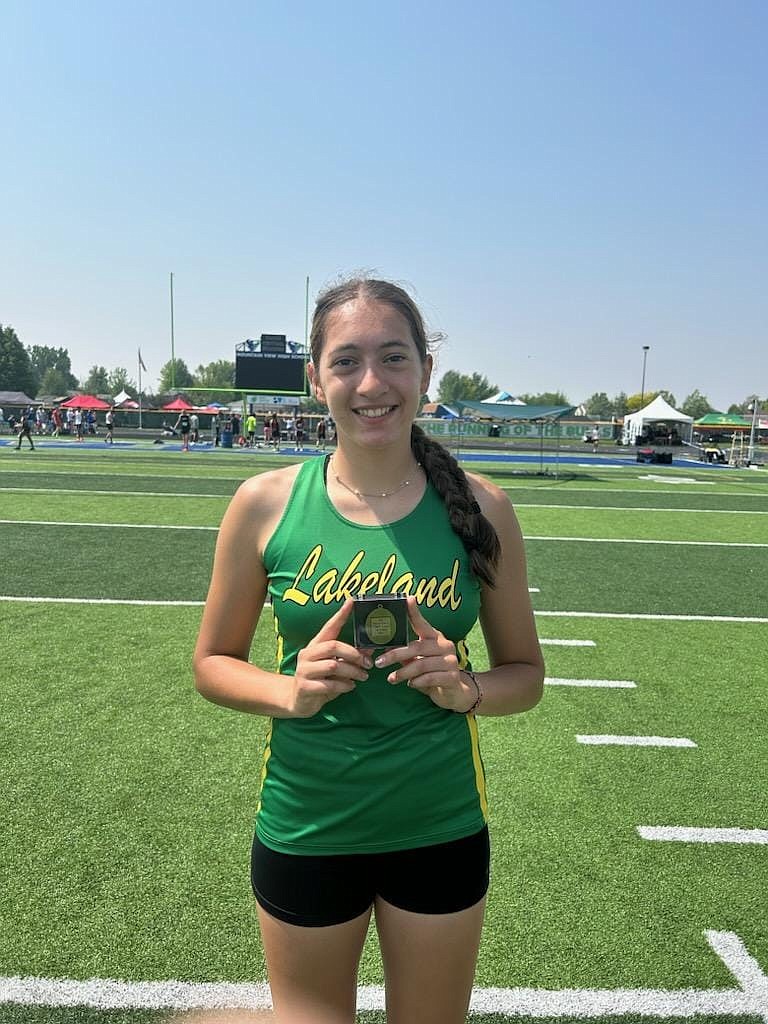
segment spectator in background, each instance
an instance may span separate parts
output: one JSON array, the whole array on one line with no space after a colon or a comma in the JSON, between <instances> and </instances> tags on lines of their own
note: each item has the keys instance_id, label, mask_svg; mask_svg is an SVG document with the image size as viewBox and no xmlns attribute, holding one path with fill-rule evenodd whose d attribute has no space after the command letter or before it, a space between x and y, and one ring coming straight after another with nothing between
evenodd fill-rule
<instances>
[{"instance_id":1,"label":"spectator in background","mask_svg":"<svg viewBox=\"0 0 768 1024\"><path fill-rule=\"evenodd\" d=\"M188 411L182 409L173 428L174 432L178 429L181 435L182 445L182 451L189 452L189 440L191 428L191 417Z\"/></svg>"},{"instance_id":2,"label":"spectator in background","mask_svg":"<svg viewBox=\"0 0 768 1024\"><path fill-rule=\"evenodd\" d=\"M105 440L105 444L113 444L114 418L114 405L105 413L105 423L106 429Z\"/></svg>"},{"instance_id":3,"label":"spectator in background","mask_svg":"<svg viewBox=\"0 0 768 1024\"><path fill-rule=\"evenodd\" d=\"M295 436L295 451L299 452L303 451L304 440L305 436L305 422L303 414L300 412L296 415L294 424Z\"/></svg>"},{"instance_id":4,"label":"spectator in background","mask_svg":"<svg viewBox=\"0 0 768 1024\"><path fill-rule=\"evenodd\" d=\"M271 442L274 447L275 452L278 452L281 439L281 426L280 421L276 413L273 413L270 420L270 428Z\"/></svg>"},{"instance_id":5,"label":"spectator in background","mask_svg":"<svg viewBox=\"0 0 768 1024\"><path fill-rule=\"evenodd\" d=\"M327 428L325 418L321 417L317 422L316 433L317 448L324 451L326 446Z\"/></svg>"},{"instance_id":6,"label":"spectator in background","mask_svg":"<svg viewBox=\"0 0 768 1024\"><path fill-rule=\"evenodd\" d=\"M190 434L192 443L199 443L199 416L193 412L190 415L191 429Z\"/></svg>"},{"instance_id":7,"label":"spectator in background","mask_svg":"<svg viewBox=\"0 0 768 1024\"><path fill-rule=\"evenodd\" d=\"M30 406L21 417L20 422L18 438L17 451L21 449L23 436L27 438L31 450L36 450L32 438L32 433L36 420L34 409Z\"/></svg>"}]
</instances>

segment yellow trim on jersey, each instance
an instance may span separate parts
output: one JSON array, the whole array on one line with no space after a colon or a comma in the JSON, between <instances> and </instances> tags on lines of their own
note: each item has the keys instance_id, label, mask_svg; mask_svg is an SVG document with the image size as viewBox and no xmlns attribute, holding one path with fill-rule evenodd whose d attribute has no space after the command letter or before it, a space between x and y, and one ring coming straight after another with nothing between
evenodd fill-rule
<instances>
[{"instance_id":1,"label":"yellow trim on jersey","mask_svg":"<svg viewBox=\"0 0 768 1024\"><path fill-rule=\"evenodd\" d=\"M475 778L480 804L481 812L485 821L488 821L488 808L485 773L480 752L478 729L476 718L472 713L466 716L470 736L472 756L475 773Z\"/></svg>"},{"instance_id":2,"label":"yellow trim on jersey","mask_svg":"<svg viewBox=\"0 0 768 1024\"><path fill-rule=\"evenodd\" d=\"M262 767L259 784L259 793L256 811L257 817L261 808L261 795L267 774L267 765L271 755L271 743L274 720L270 717L264 748Z\"/></svg>"},{"instance_id":3,"label":"yellow trim on jersey","mask_svg":"<svg viewBox=\"0 0 768 1024\"><path fill-rule=\"evenodd\" d=\"M274 612L274 607L273 609L273 622L276 638L276 668L279 673L281 671L284 648L284 639L281 633L277 616Z\"/></svg>"},{"instance_id":4,"label":"yellow trim on jersey","mask_svg":"<svg viewBox=\"0 0 768 1024\"><path fill-rule=\"evenodd\" d=\"M475 772L475 781L483 817L487 823L488 817L488 809L486 783L486 779L480 751L478 728L475 715L471 714L466 716L469 731L473 764ZM469 662L466 638L455 644L459 661L459 670L464 669Z\"/></svg>"}]
</instances>

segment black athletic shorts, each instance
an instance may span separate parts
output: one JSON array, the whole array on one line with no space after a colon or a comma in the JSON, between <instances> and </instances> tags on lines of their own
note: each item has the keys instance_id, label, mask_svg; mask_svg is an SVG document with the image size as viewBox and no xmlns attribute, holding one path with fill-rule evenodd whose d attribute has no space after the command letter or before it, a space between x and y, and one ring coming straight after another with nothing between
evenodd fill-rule
<instances>
[{"instance_id":1,"label":"black athletic shorts","mask_svg":"<svg viewBox=\"0 0 768 1024\"><path fill-rule=\"evenodd\" d=\"M307 927L329 926L352 920L370 908L377 896L400 909L423 914L445 914L467 909L481 900L488 889L490 853L488 830L485 826L480 832L468 837L441 844L394 852L339 855L296 855L273 851L256 837L252 847L251 878L254 894L261 907L274 917L291 924Z\"/></svg>"}]
</instances>

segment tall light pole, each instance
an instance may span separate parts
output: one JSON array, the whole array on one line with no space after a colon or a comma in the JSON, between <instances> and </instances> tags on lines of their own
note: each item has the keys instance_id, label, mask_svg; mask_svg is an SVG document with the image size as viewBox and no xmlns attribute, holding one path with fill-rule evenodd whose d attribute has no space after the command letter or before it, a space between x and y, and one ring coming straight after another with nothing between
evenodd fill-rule
<instances>
[{"instance_id":1,"label":"tall light pole","mask_svg":"<svg viewBox=\"0 0 768 1024\"><path fill-rule=\"evenodd\" d=\"M646 372L647 354L650 348L650 345L642 345L643 355L642 376L641 391L641 409L643 406L644 400L645 382Z\"/></svg>"},{"instance_id":2,"label":"tall light pole","mask_svg":"<svg viewBox=\"0 0 768 1024\"><path fill-rule=\"evenodd\" d=\"M754 452L756 432L760 407L760 402L756 395L752 404L752 419L748 452L748 459L750 466L754 461Z\"/></svg>"}]
</instances>

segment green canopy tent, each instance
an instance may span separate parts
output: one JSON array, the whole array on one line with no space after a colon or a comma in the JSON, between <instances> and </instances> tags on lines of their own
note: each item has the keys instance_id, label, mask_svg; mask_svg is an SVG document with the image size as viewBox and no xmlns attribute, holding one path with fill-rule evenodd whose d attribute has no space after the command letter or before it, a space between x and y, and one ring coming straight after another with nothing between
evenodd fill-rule
<instances>
[{"instance_id":1,"label":"green canopy tent","mask_svg":"<svg viewBox=\"0 0 768 1024\"><path fill-rule=\"evenodd\" d=\"M544 437L543 426L547 423L559 422L563 418L575 413L575 406L519 405L508 403L491 403L479 401L457 400L450 404L458 409L463 417L469 414L476 418L511 421L525 421L539 424L540 458L540 472L543 472L544 454L543 455ZM557 474L560 435L558 430L555 472Z\"/></svg>"},{"instance_id":2,"label":"green canopy tent","mask_svg":"<svg viewBox=\"0 0 768 1024\"><path fill-rule=\"evenodd\" d=\"M715 412L711 412L694 421L694 428L707 427L723 430L750 429L752 422L751 417L744 416L737 414L726 414Z\"/></svg>"}]
</instances>

